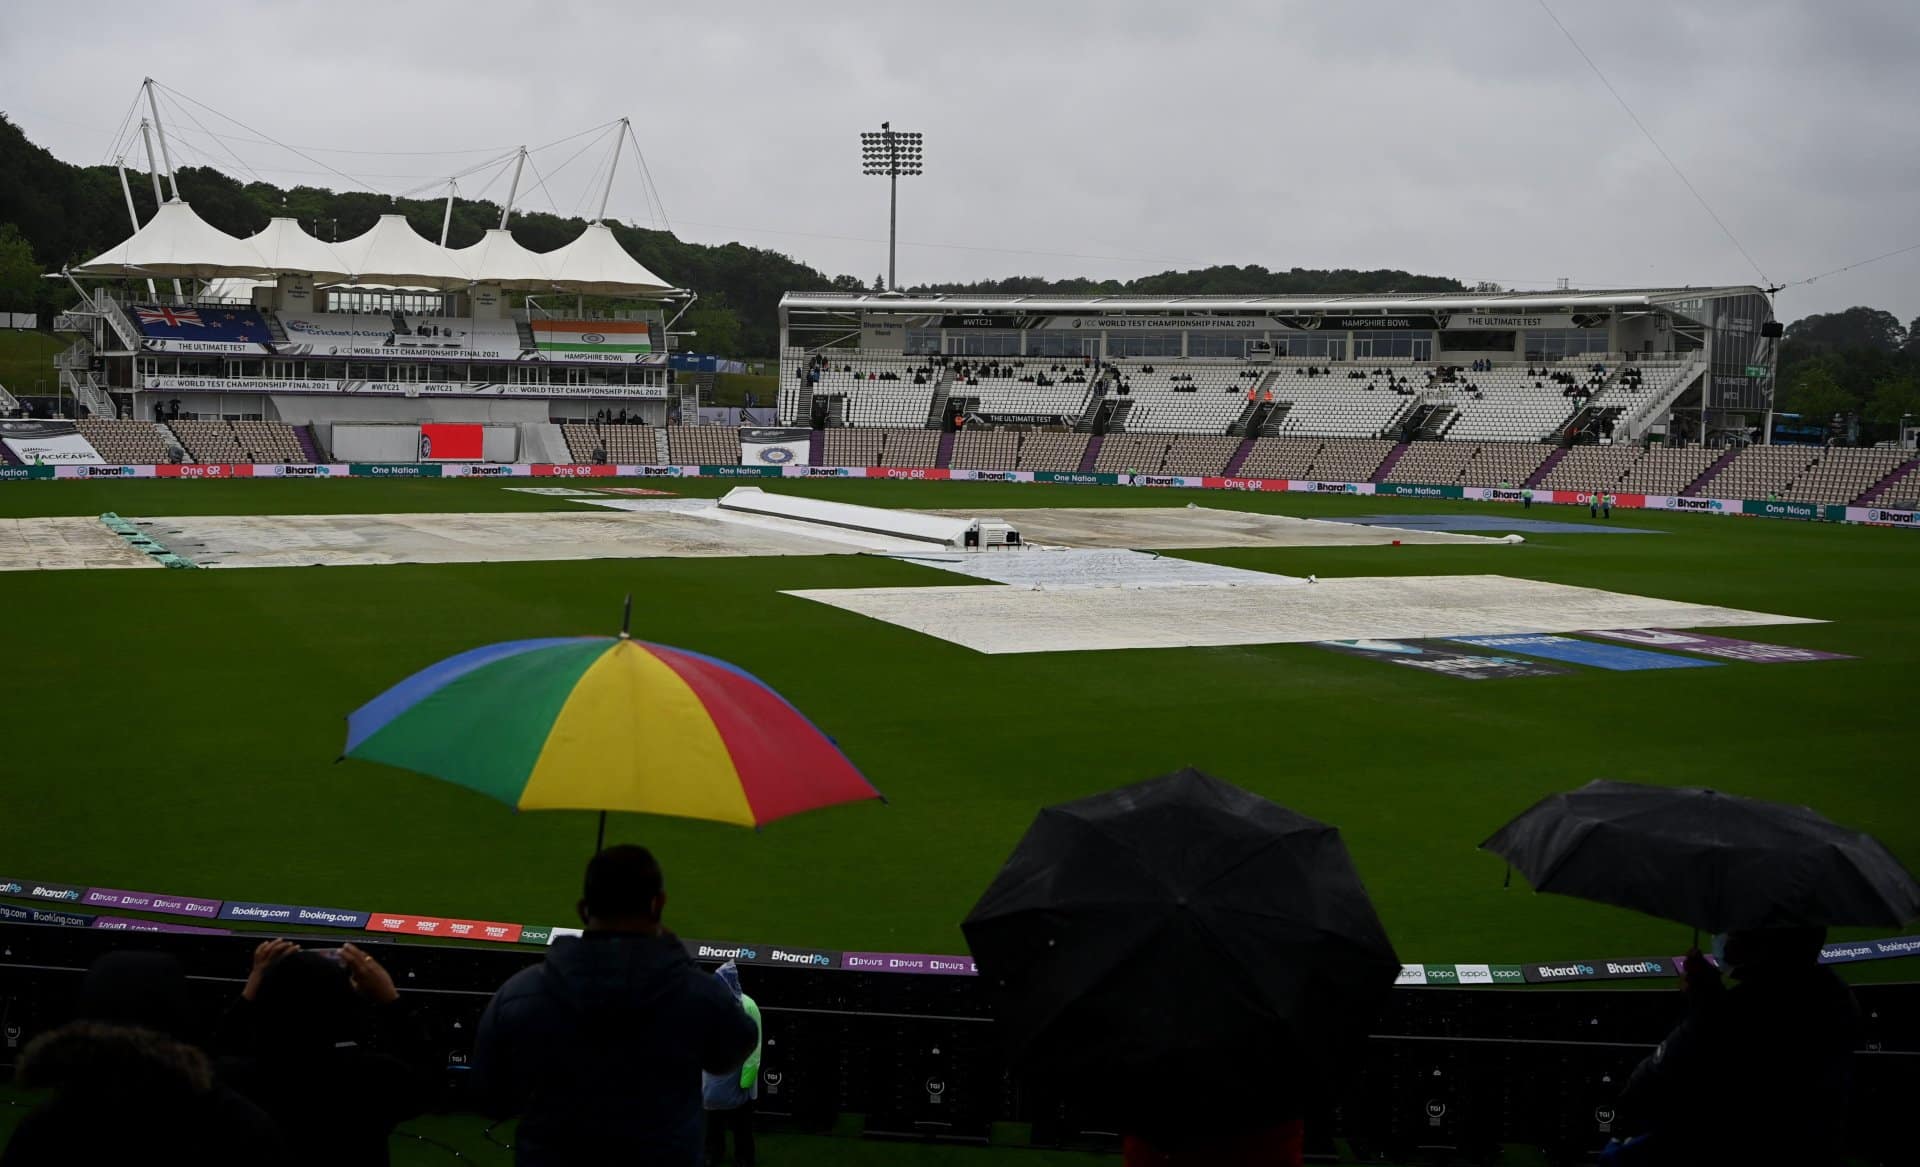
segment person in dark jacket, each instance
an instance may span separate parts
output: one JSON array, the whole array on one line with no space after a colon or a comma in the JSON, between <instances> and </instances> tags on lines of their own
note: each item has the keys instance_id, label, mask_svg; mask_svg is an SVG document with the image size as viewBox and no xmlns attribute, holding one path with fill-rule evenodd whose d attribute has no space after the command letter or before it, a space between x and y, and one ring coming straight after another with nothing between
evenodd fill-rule
<instances>
[{"instance_id":1,"label":"person in dark jacket","mask_svg":"<svg viewBox=\"0 0 1920 1167\"><path fill-rule=\"evenodd\" d=\"M26 1090L51 1091L51 1096L22 1120L0 1154L0 1167L149 1162L157 1158L225 1167L280 1162L277 1142L253 1139L260 1129L233 1125L231 1113L214 1093L214 1074L202 1051L150 1029L81 1020L54 1029L29 1042L16 1068L16 1083Z\"/></svg>"},{"instance_id":2,"label":"person in dark jacket","mask_svg":"<svg viewBox=\"0 0 1920 1167\"><path fill-rule=\"evenodd\" d=\"M289 1138L289 1154L279 1162L339 1167L388 1164L388 1143L396 1124L425 1112L434 1100L440 1067L387 971L369 954L350 943L338 949L304 950L287 940L272 940L257 946L250 976L225 1021L221 1047L234 1053L217 1064L223 1080L265 1110L287 1134L324 1128L324 1138Z\"/></svg>"},{"instance_id":3,"label":"person in dark jacket","mask_svg":"<svg viewBox=\"0 0 1920 1167\"><path fill-rule=\"evenodd\" d=\"M497 992L481 1018L473 1065L483 1104L496 1116L523 1115L516 1138L516 1162L525 1167L548 1164L619 1163L629 1167L698 1167L702 1153L702 1072L720 1073L739 1066L755 1046L758 1029L724 983L701 972L660 919L666 901L660 867L646 848L626 844L601 851L589 864L578 910L586 933L556 940L545 962L516 974Z\"/></svg>"},{"instance_id":4,"label":"person in dark jacket","mask_svg":"<svg viewBox=\"0 0 1920 1167\"><path fill-rule=\"evenodd\" d=\"M1619 1164L1788 1163L1806 1167L1841 1163L1853 1054L1859 1042L1858 1016L1849 989L1830 969L1817 963L1826 932L1821 928L1786 928L1729 933L1724 958L1737 985L1727 989L1717 968L1696 952L1684 964L1689 1014L1632 1074L1619 1102L1620 1128L1628 1140L1608 1150Z\"/></svg>"}]
</instances>

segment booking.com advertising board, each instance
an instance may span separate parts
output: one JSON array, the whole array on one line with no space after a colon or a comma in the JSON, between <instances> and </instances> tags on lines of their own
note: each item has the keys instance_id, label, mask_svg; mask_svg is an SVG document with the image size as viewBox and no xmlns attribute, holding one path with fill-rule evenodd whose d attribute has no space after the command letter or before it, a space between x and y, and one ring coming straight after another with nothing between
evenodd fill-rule
<instances>
[{"instance_id":1,"label":"booking.com advertising board","mask_svg":"<svg viewBox=\"0 0 1920 1167\"><path fill-rule=\"evenodd\" d=\"M972 481L1329 494L1499 502L1524 502L1525 488L1463 486L1455 484L1382 483L1150 474L925 468L786 465L514 464L478 462L412 463L79 465L0 466L0 482L30 480L297 478L861 478L922 481ZM1622 493L1613 496L1613 507L1624 510L1645 509L1908 527L1920 526L1916 512L1882 507L1810 503L1785 500L1749 500ZM1582 492L1533 489L1531 501L1545 505L1589 506L1589 496Z\"/></svg>"}]
</instances>

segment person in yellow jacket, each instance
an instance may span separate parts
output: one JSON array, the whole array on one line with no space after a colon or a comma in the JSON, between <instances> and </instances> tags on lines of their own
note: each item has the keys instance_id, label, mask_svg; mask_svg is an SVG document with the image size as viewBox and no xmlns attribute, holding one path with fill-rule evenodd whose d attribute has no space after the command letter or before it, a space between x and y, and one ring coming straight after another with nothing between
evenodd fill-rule
<instances>
[{"instance_id":1,"label":"person in yellow jacket","mask_svg":"<svg viewBox=\"0 0 1920 1167\"><path fill-rule=\"evenodd\" d=\"M733 1132L733 1167L754 1167L756 1159L754 1135L754 1105L758 1095L758 1082L764 1032L758 1005L742 989L736 964L731 959L715 970L715 975L730 989L756 1028L756 1038L752 1050L740 1066L723 1074L703 1073L703 1103L706 1114L705 1167L720 1167L725 1159L728 1130Z\"/></svg>"}]
</instances>

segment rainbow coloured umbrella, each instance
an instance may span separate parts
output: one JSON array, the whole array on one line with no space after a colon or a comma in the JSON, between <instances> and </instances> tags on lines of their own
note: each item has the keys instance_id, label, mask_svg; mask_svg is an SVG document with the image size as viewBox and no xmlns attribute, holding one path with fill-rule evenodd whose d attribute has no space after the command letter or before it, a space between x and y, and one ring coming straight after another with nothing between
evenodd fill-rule
<instances>
[{"instance_id":1,"label":"rainbow coloured umbrella","mask_svg":"<svg viewBox=\"0 0 1920 1167\"><path fill-rule=\"evenodd\" d=\"M620 636L520 640L484 646L450 657L402 681L351 714L344 757L379 762L423 773L478 791L518 809L581 809L602 811L618 811L703 819L755 827L796 813L845 802L880 798L878 792L807 718L763 682L727 662L681 649Z\"/></svg>"}]
</instances>

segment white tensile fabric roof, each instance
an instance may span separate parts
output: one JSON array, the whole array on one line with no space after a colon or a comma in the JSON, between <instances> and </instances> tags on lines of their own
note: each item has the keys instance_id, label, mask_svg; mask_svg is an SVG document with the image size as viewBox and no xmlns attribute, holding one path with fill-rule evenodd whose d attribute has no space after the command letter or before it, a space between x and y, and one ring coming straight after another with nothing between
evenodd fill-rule
<instances>
[{"instance_id":1,"label":"white tensile fabric roof","mask_svg":"<svg viewBox=\"0 0 1920 1167\"><path fill-rule=\"evenodd\" d=\"M670 291L671 287L645 268L628 254L605 224L597 222L589 225L579 238L543 256L554 288L561 291L587 295L614 295Z\"/></svg>"},{"instance_id":2,"label":"white tensile fabric roof","mask_svg":"<svg viewBox=\"0 0 1920 1167\"><path fill-rule=\"evenodd\" d=\"M452 252L468 269L476 283L497 285L506 290L539 291L551 288L552 284L545 256L525 248L504 228L492 228L475 244Z\"/></svg>"},{"instance_id":3,"label":"white tensile fabric roof","mask_svg":"<svg viewBox=\"0 0 1920 1167\"><path fill-rule=\"evenodd\" d=\"M154 216L128 239L72 270L78 274L101 276L122 275L152 277L206 279L228 276L257 277L269 267L252 243L231 236L206 223L187 203L176 200L162 204Z\"/></svg>"},{"instance_id":4,"label":"white tensile fabric roof","mask_svg":"<svg viewBox=\"0 0 1920 1167\"><path fill-rule=\"evenodd\" d=\"M207 223L184 201L163 203L156 215L125 241L70 271L76 275L211 279L225 278L270 279L277 275L309 274L320 284L461 290L477 283L496 284L508 290L557 291L586 295L641 296L677 291L630 256L604 223L593 223L574 241L550 253L536 253L524 247L505 229L492 229L474 246L449 250L419 235L401 214L384 214L369 231L353 239L329 244L310 235L295 219L275 217L264 230L246 239L233 237Z\"/></svg>"},{"instance_id":5,"label":"white tensile fabric roof","mask_svg":"<svg viewBox=\"0 0 1920 1167\"><path fill-rule=\"evenodd\" d=\"M334 245L351 273L351 283L369 282L450 289L462 288L475 281L456 253L421 237L401 214L384 214L367 233Z\"/></svg>"},{"instance_id":6,"label":"white tensile fabric roof","mask_svg":"<svg viewBox=\"0 0 1920 1167\"><path fill-rule=\"evenodd\" d=\"M308 274L323 282L346 277L352 272L334 246L319 240L304 230L297 220L290 218L274 217L268 226L248 240L259 252L268 265L267 271L277 274Z\"/></svg>"}]
</instances>

